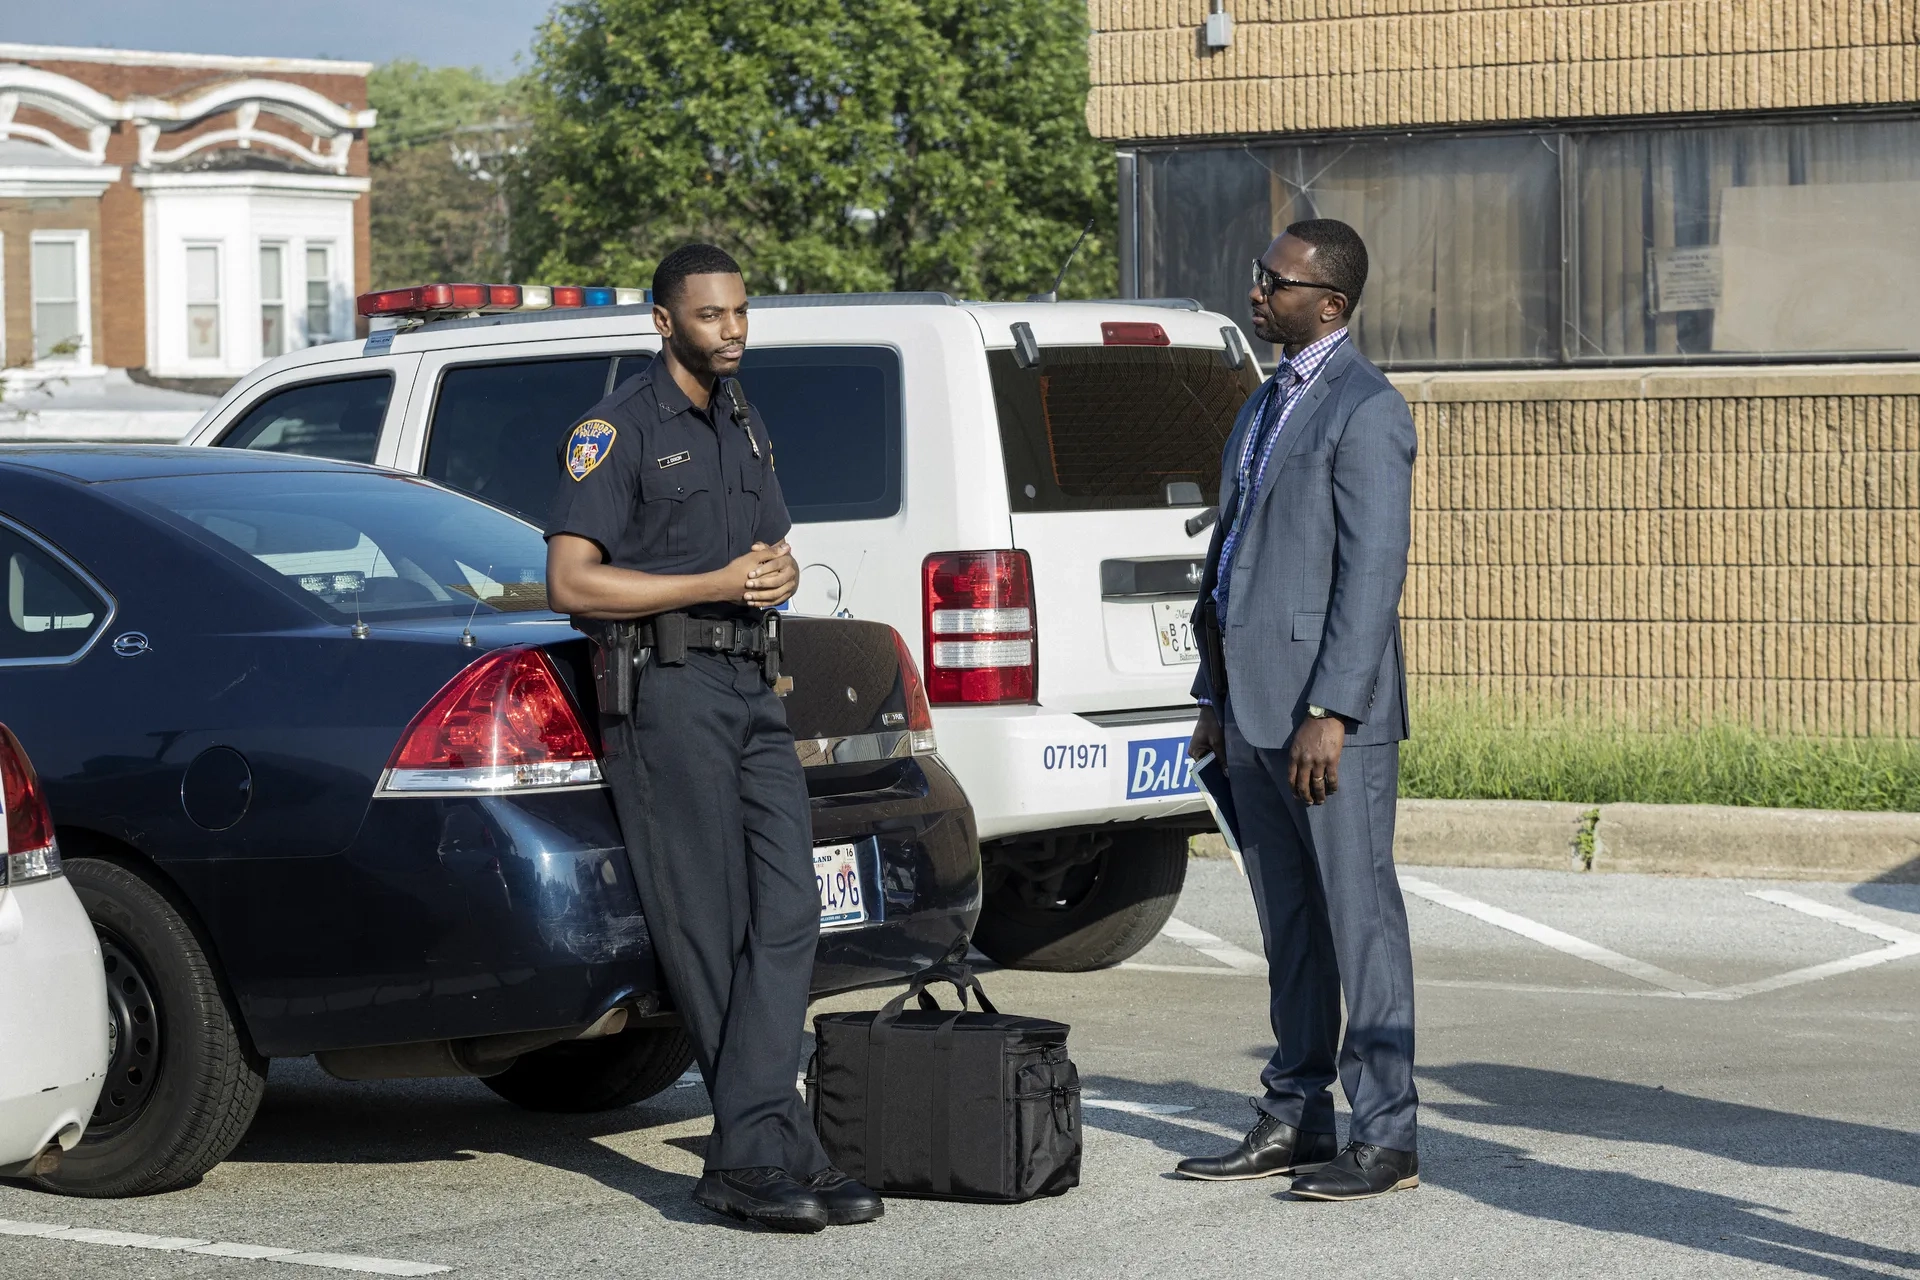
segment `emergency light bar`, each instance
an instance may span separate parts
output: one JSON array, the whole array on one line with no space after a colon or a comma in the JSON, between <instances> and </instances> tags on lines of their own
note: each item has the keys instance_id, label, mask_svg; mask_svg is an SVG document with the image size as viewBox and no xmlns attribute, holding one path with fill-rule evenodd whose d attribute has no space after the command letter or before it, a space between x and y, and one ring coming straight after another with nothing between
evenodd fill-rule
<instances>
[{"instance_id":1,"label":"emergency light bar","mask_svg":"<svg viewBox=\"0 0 1920 1280\"><path fill-rule=\"evenodd\" d=\"M650 290L604 287L437 283L361 294L356 301L357 313L364 317L442 318L447 316L604 307L619 305L643 305L651 302Z\"/></svg>"}]
</instances>

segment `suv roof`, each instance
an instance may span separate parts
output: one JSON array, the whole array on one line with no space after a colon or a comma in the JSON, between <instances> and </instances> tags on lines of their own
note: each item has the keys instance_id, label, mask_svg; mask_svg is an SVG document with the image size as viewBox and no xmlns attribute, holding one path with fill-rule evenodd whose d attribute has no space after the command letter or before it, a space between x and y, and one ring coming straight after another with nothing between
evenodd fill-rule
<instances>
[{"instance_id":1,"label":"suv roof","mask_svg":"<svg viewBox=\"0 0 1920 1280\"><path fill-rule=\"evenodd\" d=\"M643 337L652 338L649 305L623 305L553 311L512 312L427 321L396 330L395 352L430 350L501 343L619 337L634 334L639 325L646 325ZM1141 319L1164 317L1168 311L1202 314L1201 304L1188 298L1066 300L1055 302L985 302L956 299L943 292L755 296L750 306L761 311L820 308L938 308L973 314L978 321L990 316L1003 333L1011 313L1030 312L1036 320L1043 316L1063 320L1096 308L1102 318L1113 319L1118 311L1137 310ZM253 383L268 372L359 358L366 350L366 339L355 339L306 348L277 357L255 368L237 385ZM988 338L988 346L1010 345L996 334Z\"/></svg>"}]
</instances>

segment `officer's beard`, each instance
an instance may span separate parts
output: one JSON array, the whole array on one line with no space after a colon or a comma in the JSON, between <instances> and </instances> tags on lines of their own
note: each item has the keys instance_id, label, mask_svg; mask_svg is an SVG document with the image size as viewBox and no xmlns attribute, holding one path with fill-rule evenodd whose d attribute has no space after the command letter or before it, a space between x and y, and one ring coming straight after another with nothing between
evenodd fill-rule
<instances>
[{"instance_id":1,"label":"officer's beard","mask_svg":"<svg viewBox=\"0 0 1920 1280\"><path fill-rule=\"evenodd\" d=\"M677 332L665 341L676 362L704 381L711 382L738 372L739 359L721 359L718 349L709 349L697 346Z\"/></svg>"}]
</instances>

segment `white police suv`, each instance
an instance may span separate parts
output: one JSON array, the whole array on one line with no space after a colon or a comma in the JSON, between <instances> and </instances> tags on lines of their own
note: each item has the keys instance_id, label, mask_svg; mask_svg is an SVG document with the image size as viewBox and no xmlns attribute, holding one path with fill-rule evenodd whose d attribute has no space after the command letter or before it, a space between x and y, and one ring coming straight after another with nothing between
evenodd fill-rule
<instances>
[{"instance_id":1,"label":"white police suv","mask_svg":"<svg viewBox=\"0 0 1920 1280\"><path fill-rule=\"evenodd\" d=\"M978 818L987 883L976 946L1000 963L1070 971L1117 963L1145 945L1165 922L1184 880L1187 835L1208 825L1183 755L1195 712L1188 692L1197 652L1186 621L1201 570L1222 445L1259 374L1238 327L1188 301L967 304L938 293L756 297L742 381L770 431L803 575L795 609L883 620L919 644L941 752L964 786ZM314 348L268 361L237 384L187 437L187 443L319 454L415 471L542 522L559 479L558 438L584 410L646 363L658 346L643 295L631 290L493 285L434 285L363 295L359 308L376 326L369 339Z\"/></svg>"}]
</instances>

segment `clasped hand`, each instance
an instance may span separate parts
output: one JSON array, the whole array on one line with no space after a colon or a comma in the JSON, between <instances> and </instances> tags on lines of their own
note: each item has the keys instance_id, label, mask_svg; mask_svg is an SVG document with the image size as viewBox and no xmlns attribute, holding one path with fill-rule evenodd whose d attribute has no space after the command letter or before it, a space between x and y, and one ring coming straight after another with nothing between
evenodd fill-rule
<instances>
[{"instance_id":1,"label":"clasped hand","mask_svg":"<svg viewBox=\"0 0 1920 1280\"><path fill-rule=\"evenodd\" d=\"M756 541L750 551L734 559L724 571L730 591L729 598L755 608L772 608L789 599L797 588L799 571L785 540L771 546Z\"/></svg>"}]
</instances>

